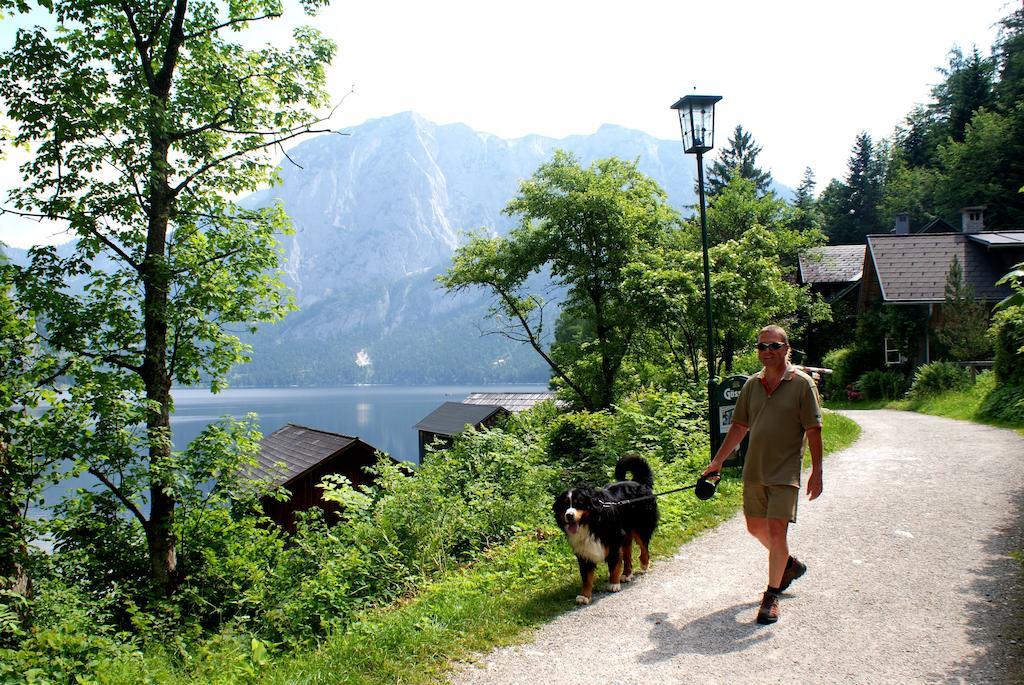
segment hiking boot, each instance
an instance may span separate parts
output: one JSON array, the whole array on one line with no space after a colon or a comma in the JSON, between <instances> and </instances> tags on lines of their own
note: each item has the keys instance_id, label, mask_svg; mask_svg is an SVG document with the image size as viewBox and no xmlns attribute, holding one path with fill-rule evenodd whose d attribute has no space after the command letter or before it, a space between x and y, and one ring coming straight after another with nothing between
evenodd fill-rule
<instances>
[{"instance_id":1,"label":"hiking boot","mask_svg":"<svg viewBox=\"0 0 1024 685\"><path fill-rule=\"evenodd\" d=\"M779 620L779 602L777 593L766 591L763 596L757 616L756 623L764 625L772 624Z\"/></svg>"},{"instance_id":2,"label":"hiking boot","mask_svg":"<svg viewBox=\"0 0 1024 685\"><path fill-rule=\"evenodd\" d=\"M779 586L780 592L785 591L795 579L799 578L807 571L807 566L794 557L790 556Z\"/></svg>"}]
</instances>

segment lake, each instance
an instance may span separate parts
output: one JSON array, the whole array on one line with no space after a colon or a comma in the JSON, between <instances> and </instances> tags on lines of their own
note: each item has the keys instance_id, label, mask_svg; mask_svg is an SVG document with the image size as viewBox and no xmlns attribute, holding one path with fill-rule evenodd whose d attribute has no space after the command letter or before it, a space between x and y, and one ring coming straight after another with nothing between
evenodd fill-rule
<instances>
[{"instance_id":1,"label":"lake","mask_svg":"<svg viewBox=\"0 0 1024 685\"><path fill-rule=\"evenodd\" d=\"M172 420L172 433L175 449L181 449L199 434L205 426L224 415L241 418L250 412L258 413L260 430L266 435L289 423L340 433L358 438L397 459L418 462L418 435L414 425L446 401L461 401L472 392L537 392L548 390L545 384L490 386L361 386L330 388L229 389L215 395L204 389L177 389L173 391L175 410Z\"/></svg>"},{"instance_id":2,"label":"lake","mask_svg":"<svg viewBox=\"0 0 1024 685\"><path fill-rule=\"evenodd\" d=\"M446 401L462 401L472 392L540 392L548 389L544 384L519 384L515 385L379 386L357 386L333 388L283 388L265 389L249 388L229 389L215 395L204 389L174 389L175 412L172 416L172 438L175 450L181 450L210 423L225 415L242 418L249 413L257 413L260 431L266 435L290 422L356 437L399 460L418 462L418 433L413 426ZM56 504L69 489L102 487L91 475L83 474L45 487L42 496L48 506ZM41 509L33 505L29 515L40 516Z\"/></svg>"}]
</instances>

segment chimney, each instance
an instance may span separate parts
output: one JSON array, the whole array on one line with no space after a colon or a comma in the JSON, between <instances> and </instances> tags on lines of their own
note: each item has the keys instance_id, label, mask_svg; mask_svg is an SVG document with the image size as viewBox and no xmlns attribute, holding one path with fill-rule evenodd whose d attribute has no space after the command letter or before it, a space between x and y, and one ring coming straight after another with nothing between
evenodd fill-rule
<instances>
[{"instance_id":1,"label":"chimney","mask_svg":"<svg viewBox=\"0 0 1024 685\"><path fill-rule=\"evenodd\" d=\"M962 232L966 234L971 233L978 233L984 229L984 211L987 206L975 206L973 207L966 207L961 209L962 221Z\"/></svg>"},{"instance_id":2,"label":"chimney","mask_svg":"<svg viewBox=\"0 0 1024 685\"><path fill-rule=\"evenodd\" d=\"M895 216L894 234L899 235L909 235L910 232L909 227L909 213L900 213Z\"/></svg>"}]
</instances>

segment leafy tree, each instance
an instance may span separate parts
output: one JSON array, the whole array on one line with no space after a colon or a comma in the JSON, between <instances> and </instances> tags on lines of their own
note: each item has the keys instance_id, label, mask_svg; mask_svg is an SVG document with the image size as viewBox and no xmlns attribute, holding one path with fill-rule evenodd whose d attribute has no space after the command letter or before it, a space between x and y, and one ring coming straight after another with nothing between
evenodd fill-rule
<instances>
[{"instance_id":1,"label":"leafy tree","mask_svg":"<svg viewBox=\"0 0 1024 685\"><path fill-rule=\"evenodd\" d=\"M938 191L938 202L943 215L956 216L961 208L967 206L986 205L986 227L1000 227L1015 226L1024 220L1024 197L1018 192L1024 168L1024 113L1013 117L985 110L977 113L968 126L963 143L951 141L940 147L939 153L943 169Z\"/></svg>"},{"instance_id":2,"label":"leafy tree","mask_svg":"<svg viewBox=\"0 0 1024 685\"><path fill-rule=\"evenodd\" d=\"M751 134L743 130L742 125L737 125L725 148L722 149L717 160L713 161L708 170L707 182L707 193L712 204L717 200L717 196L729 183L734 176L753 181L759 194L765 194L769 192L772 180L770 172L761 170L756 164L756 159L762 148L754 142Z\"/></svg>"},{"instance_id":3,"label":"leafy tree","mask_svg":"<svg viewBox=\"0 0 1024 685\"><path fill-rule=\"evenodd\" d=\"M912 229L920 228L937 216L939 187L942 180L941 172L934 168L926 166L912 166L906 162L904 149L897 145L892 148L888 163L878 209L881 226L891 226L897 214L908 213Z\"/></svg>"},{"instance_id":4,"label":"leafy tree","mask_svg":"<svg viewBox=\"0 0 1024 685\"><path fill-rule=\"evenodd\" d=\"M987 335L989 320L987 306L976 300L973 288L963 277L963 268L955 255L946 279L944 293L945 297L942 309L943 321L936 334L940 342L947 347L953 359L959 361L970 361L990 358L993 349Z\"/></svg>"},{"instance_id":5,"label":"leafy tree","mask_svg":"<svg viewBox=\"0 0 1024 685\"><path fill-rule=\"evenodd\" d=\"M281 317L290 307L277 275L278 251L275 236L290 227L281 207L247 210L226 198L251 191L274 178L271 152L287 140L311 132L326 101L324 66L333 56L334 45L310 27L296 28L294 47L249 49L227 37L282 12L277 0L226 3L215 0L172 0L155 4L137 0L113 3L55 0L50 26L19 31L13 47L0 56L0 90L13 130L13 143L33 148L34 157L21 167L24 185L11 192L11 204L19 213L65 222L78 239L69 253L46 246L30 250L30 263L14 277L18 297L42 322L42 339L54 355L70 363L68 399L89 417L65 441L76 448L76 470L89 470L138 521L145 533L152 584L162 594L172 593L178 578L175 525L176 506L197 484L172 450L169 429L172 384L194 384L205 376L219 389L227 369L245 357L246 349L230 329L232 322L270 321ZM313 12L321 2L308 0L306 10Z\"/></svg>"},{"instance_id":6,"label":"leafy tree","mask_svg":"<svg viewBox=\"0 0 1024 685\"><path fill-rule=\"evenodd\" d=\"M828 317L827 308L791 280L789 268L784 267L779 258L787 234L768 230L761 226L753 226L737 239L720 243L709 250L711 266L712 315L715 328L713 342L716 356L711 365L716 375L720 371L731 373L734 355L752 342L765 321L796 321L799 314L814 322ZM658 333L673 362L699 386L706 329L701 251L683 243L653 253L645 262L632 264L628 270L627 288L634 306Z\"/></svg>"},{"instance_id":7,"label":"leafy tree","mask_svg":"<svg viewBox=\"0 0 1024 685\"><path fill-rule=\"evenodd\" d=\"M522 182L518 193L505 208L506 214L520 217L519 225L504 238L477 234L456 251L452 266L437 279L451 293L478 287L487 288L496 299L491 309L505 335L530 344L550 367L555 378L569 389L583 406L589 409L609 408L615 398L616 383L623 361L642 322L627 301L622 290L623 268L632 262L640 260L663 241L678 217L655 182L636 170L636 163L610 158L597 161L585 170L570 153L556 151L551 161L541 166L530 179ZM543 320L544 300L542 287L530 285L529 276L548 272L554 285L565 290L561 319L570 326L553 349L547 350L550 337Z\"/></svg>"}]
</instances>

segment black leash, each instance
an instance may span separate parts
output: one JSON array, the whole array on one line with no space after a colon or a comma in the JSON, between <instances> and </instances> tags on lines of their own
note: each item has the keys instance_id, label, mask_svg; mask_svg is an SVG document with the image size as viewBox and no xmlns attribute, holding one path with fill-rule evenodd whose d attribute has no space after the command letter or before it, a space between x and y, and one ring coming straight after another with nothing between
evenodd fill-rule
<instances>
[{"instance_id":1,"label":"black leash","mask_svg":"<svg viewBox=\"0 0 1024 685\"><path fill-rule=\"evenodd\" d=\"M625 500L614 502L601 502L602 507L609 508L617 506L625 505L656 498L683 491L697 488L703 482L711 482L702 476L697 482L691 485L681 487L667 491ZM712 487L712 493L715 490Z\"/></svg>"}]
</instances>

